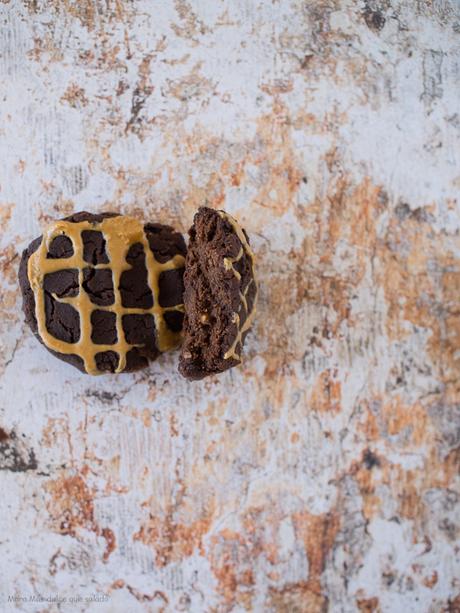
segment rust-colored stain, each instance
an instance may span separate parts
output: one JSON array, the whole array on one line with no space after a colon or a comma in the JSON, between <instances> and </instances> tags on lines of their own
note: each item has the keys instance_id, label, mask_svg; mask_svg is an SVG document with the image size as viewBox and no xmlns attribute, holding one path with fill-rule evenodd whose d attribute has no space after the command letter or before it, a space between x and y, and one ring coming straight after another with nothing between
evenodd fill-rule
<instances>
[{"instance_id":1,"label":"rust-colored stain","mask_svg":"<svg viewBox=\"0 0 460 613\"><path fill-rule=\"evenodd\" d=\"M92 531L98 531L94 519L94 505L93 500L94 494L88 487L81 475L74 475L76 476L64 477L50 482L46 485L46 489L51 496L48 506L49 513L55 525L60 533L75 537L78 528L82 528Z\"/></svg>"},{"instance_id":2,"label":"rust-colored stain","mask_svg":"<svg viewBox=\"0 0 460 613\"><path fill-rule=\"evenodd\" d=\"M361 613L380 613L379 601L377 597L373 597L371 598L363 598L357 599L356 604L360 612Z\"/></svg>"},{"instance_id":3,"label":"rust-colored stain","mask_svg":"<svg viewBox=\"0 0 460 613\"><path fill-rule=\"evenodd\" d=\"M106 541L106 549L103 555L103 562L107 562L111 554L116 548L116 541L115 536L113 532L110 528L103 528L101 531L101 535Z\"/></svg>"},{"instance_id":4,"label":"rust-colored stain","mask_svg":"<svg viewBox=\"0 0 460 613\"><path fill-rule=\"evenodd\" d=\"M155 610L159 613L165 613L168 602L169 602L167 596L161 591L155 591L151 594L142 592L139 590L127 584L127 589L132 596L138 601L142 603L150 602L154 604Z\"/></svg>"},{"instance_id":5,"label":"rust-colored stain","mask_svg":"<svg viewBox=\"0 0 460 613\"><path fill-rule=\"evenodd\" d=\"M322 596L321 583L321 575L325 568L327 557L332 547L340 525L340 520L337 510L323 515L315 515L304 512L297 513L293 516L293 520L297 536L303 541L309 564L309 574L308 579L305 585L308 590L319 596Z\"/></svg>"},{"instance_id":6,"label":"rust-colored stain","mask_svg":"<svg viewBox=\"0 0 460 613\"><path fill-rule=\"evenodd\" d=\"M63 476L58 479L47 482L45 488L50 496L47 507L54 529L63 535L68 535L75 538L79 537L81 529L90 531L103 538L106 542L106 548L102 557L103 561L107 562L110 555L116 548L116 540L113 531L108 527L101 528L94 518L94 499L95 493L87 484L83 476L84 472L70 476Z\"/></svg>"},{"instance_id":7,"label":"rust-colored stain","mask_svg":"<svg viewBox=\"0 0 460 613\"><path fill-rule=\"evenodd\" d=\"M179 436L178 423L177 417L172 413L171 412L170 423L170 432L171 436L175 437Z\"/></svg>"},{"instance_id":8,"label":"rust-colored stain","mask_svg":"<svg viewBox=\"0 0 460 613\"><path fill-rule=\"evenodd\" d=\"M329 604L321 584L321 576L324 570L339 528L339 516L335 511L322 515L318 515L302 512L293 515L293 523L297 537L303 544L308 562L308 576L305 580L285 585L282 589L271 587L269 603L277 611L297 611L301 613L322 613L328 610Z\"/></svg>"},{"instance_id":9,"label":"rust-colored stain","mask_svg":"<svg viewBox=\"0 0 460 613\"><path fill-rule=\"evenodd\" d=\"M448 601L444 608L443 606L442 613L458 613L460 610L460 594L457 595L457 596L453 598L448 600Z\"/></svg>"},{"instance_id":10,"label":"rust-colored stain","mask_svg":"<svg viewBox=\"0 0 460 613\"><path fill-rule=\"evenodd\" d=\"M252 589L254 582L251 560L255 560L256 556L261 554L256 545L247 540L240 534L226 529L217 536L213 536L212 563L212 571L218 583L218 590L227 606L231 607L237 603L244 607L250 603L252 596Z\"/></svg>"},{"instance_id":11,"label":"rust-colored stain","mask_svg":"<svg viewBox=\"0 0 460 613\"><path fill-rule=\"evenodd\" d=\"M51 9L57 16L64 15L78 19L81 25L92 31L98 26L101 13L96 4L90 0L53 0L46 5L42 4L36 0L25 0L25 4L32 14L42 12L47 9ZM119 20L123 19L124 14L123 3L119 0L107 0L105 10L110 19Z\"/></svg>"},{"instance_id":12,"label":"rust-colored stain","mask_svg":"<svg viewBox=\"0 0 460 613\"><path fill-rule=\"evenodd\" d=\"M446 388L445 394L456 394L459 390L458 382L460 338L459 332L458 299L456 292L459 282L458 260L453 255L454 243L442 240L430 226L430 208L418 209L412 213L406 205L400 205L399 214L393 216L389 225L386 243L381 247L379 257L382 258L384 275L382 281L389 309L388 313L387 328L390 338L404 338L407 334L407 322L425 329L431 334L427 346L436 375Z\"/></svg>"},{"instance_id":13,"label":"rust-colored stain","mask_svg":"<svg viewBox=\"0 0 460 613\"><path fill-rule=\"evenodd\" d=\"M314 411L325 412L336 412L340 411L341 393L341 385L339 381L335 380L334 375L330 370L326 370L319 375L311 390L310 403L311 409Z\"/></svg>"},{"instance_id":14,"label":"rust-colored stain","mask_svg":"<svg viewBox=\"0 0 460 613\"><path fill-rule=\"evenodd\" d=\"M208 515L189 524L182 524L175 521L172 509L170 513L162 518L154 516L150 514L147 520L133 536L133 540L142 542L152 548L154 554L155 564L160 568L190 556L196 551L204 556L203 543L203 538L209 530L213 516Z\"/></svg>"},{"instance_id":15,"label":"rust-colored stain","mask_svg":"<svg viewBox=\"0 0 460 613\"><path fill-rule=\"evenodd\" d=\"M423 580L423 584L427 587L431 589L437 584L439 578L438 573L437 571L433 571L433 573L429 576L424 578Z\"/></svg>"},{"instance_id":16,"label":"rust-colored stain","mask_svg":"<svg viewBox=\"0 0 460 613\"><path fill-rule=\"evenodd\" d=\"M323 597L313 591L304 583L289 584L281 589L271 588L268 602L271 608L276 612L291 611L297 613L325 613L327 610L327 603Z\"/></svg>"},{"instance_id":17,"label":"rust-colored stain","mask_svg":"<svg viewBox=\"0 0 460 613\"><path fill-rule=\"evenodd\" d=\"M218 583L218 589L228 610L237 605L250 610L255 593L256 578L255 569L265 563L272 571L267 573L267 577L275 581L279 577L275 570L280 561L279 547L283 545L275 536L280 519L274 516L268 516L268 525L261 521L266 514L262 508L250 508L242 519L242 531L238 532L226 529L211 537L211 549L212 571ZM327 558L332 547L339 527L338 515L334 513L319 515L296 513L291 517L297 539L302 543L308 562L308 577L301 581L287 584L282 588L270 587L267 605L277 611L287 610L319 612L325 610L327 600L322 593L321 575L325 567Z\"/></svg>"},{"instance_id":18,"label":"rust-colored stain","mask_svg":"<svg viewBox=\"0 0 460 613\"><path fill-rule=\"evenodd\" d=\"M378 421L369 411L364 427L368 439L375 441L396 438L404 453L417 453L422 447L429 450L422 456L420 468L406 469L399 464L391 461L384 455L369 455L369 451L364 452L361 459L353 463L349 470L358 483L363 500L363 513L368 520L377 514L383 502L376 493L377 487L383 484L392 487L398 506L398 514L402 517L412 520L421 527L429 509L423 499L423 494L433 488L445 488L460 472L460 456L458 448L453 449L442 458L436 450L436 439L433 434L427 410L417 403L413 405L406 405L396 398L388 404L383 401Z\"/></svg>"},{"instance_id":19,"label":"rust-colored stain","mask_svg":"<svg viewBox=\"0 0 460 613\"><path fill-rule=\"evenodd\" d=\"M0 236L6 231L11 218L14 206L14 202L0 202L0 221L1 223Z\"/></svg>"},{"instance_id":20,"label":"rust-colored stain","mask_svg":"<svg viewBox=\"0 0 460 613\"><path fill-rule=\"evenodd\" d=\"M81 106L86 106L88 103L88 99L85 94L85 90L81 87L74 83L71 83L67 88L61 98L61 101L66 103L74 108L78 108Z\"/></svg>"}]
</instances>

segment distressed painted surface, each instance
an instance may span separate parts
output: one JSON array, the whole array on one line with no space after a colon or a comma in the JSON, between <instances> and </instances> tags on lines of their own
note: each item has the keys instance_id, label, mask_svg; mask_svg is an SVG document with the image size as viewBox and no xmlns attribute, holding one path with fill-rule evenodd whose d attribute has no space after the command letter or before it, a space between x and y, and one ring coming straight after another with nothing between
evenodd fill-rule
<instances>
[{"instance_id":1,"label":"distressed painted surface","mask_svg":"<svg viewBox=\"0 0 460 613\"><path fill-rule=\"evenodd\" d=\"M8 596L80 597L82 602L60 608L73 611L314 612L454 612L460 610L459 512L460 414L460 221L458 199L460 183L460 6L456 0L317 0L151 1L93 0L2 0L0 7L0 205L1 318L0 377L0 596L2 609L58 611L57 603L8 603ZM245 224L257 254L261 291L258 320L248 340L244 367L200 383L188 384L176 372L177 356L169 355L141 374L89 379L47 354L23 324L16 278L20 252L48 220L79 210L114 210L187 228L197 206L225 207ZM84 603L96 593L101 602Z\"/></svg>"}]
</instances>

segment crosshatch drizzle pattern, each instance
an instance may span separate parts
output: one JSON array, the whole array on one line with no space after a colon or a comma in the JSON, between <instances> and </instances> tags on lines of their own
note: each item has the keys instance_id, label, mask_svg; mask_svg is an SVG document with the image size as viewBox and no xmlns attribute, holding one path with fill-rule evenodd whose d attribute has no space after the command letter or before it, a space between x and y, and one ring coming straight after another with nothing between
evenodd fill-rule
<instances>
[{"instance_id":1,"label":"crosshatch drizzle pattern","mask_svg":"<svg viewBox=\"0 0 460 613\"><path fill-rule=\"evenodd\" d=\"M64 354L75 354L82 358L86 372L93 375L101 374L96 363L97 354L107 351L115 351L119 357L118 365L115 372L122 372L126 366L128 352L137 345L127 342L122 323L124 315L154 315L158 349L165 352L177 345L180 339L180 333L171 331L167 326L163 316L166 311L183 311L183 304L166 307L160 306L159 293L159 277L162 272L178 268L184 264L184 256L176 255L165 263L158 262L151 250L141 222L131 217L119 216L106 219L98 223L86 221L75 223L67 221L58 221L47 230L37 251L31 255L28 265L28 278L35 297L35 305L38 333L47 347L56 352ZM80 318L80 337L75 344L58 339L49 332L46 325L45 294L43 287L45 275L68 269L78 269L78 293L74 296L59 297L53 294L55 300L68 304L75 308ZM82 237L83 231L99 231L103 234L109 259L109 263L95 263L91 266L97 270L111 270L114 294L113 304L102 307L93 303L89 295L84 289L84 275L89 265L84 256L84 247ZM138 242L143 246L148 274L148 284L153 296L153 306L149 308L123 307L120 286L121 274L132 267L125 259L129 248ZM102 309L115 314L117 338L114 344L95 344L91 338L93 329L91 319L93 312ZM72 241L73 253L70 257L55 259L47 258L51 242L59 236L66 236Z\"/></svg>"}]
</instances>

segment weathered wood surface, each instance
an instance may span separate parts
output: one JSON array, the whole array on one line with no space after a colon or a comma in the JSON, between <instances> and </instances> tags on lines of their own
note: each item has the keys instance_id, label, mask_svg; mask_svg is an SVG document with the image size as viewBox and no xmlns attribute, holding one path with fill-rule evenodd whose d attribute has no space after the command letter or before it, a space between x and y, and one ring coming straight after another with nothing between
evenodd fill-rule
<instances>
[{"instance_id":1,"label":"weathered wood surface","mask_svg":"<svg viewBox=\"0 0 460 613\"><path fill-rule=\"evenodd\" d=\"M142 0L1 0L0 57L1 350L0 355L0 609L58 611L56 603L8 603L8 597L50 596L84 601L59 610L89 611L427 612L460 611L459 512L460 219L458 202L460 137L460 4L455 0L298 1L282 0ZM258 319L248 342L244 367L201 383L187 384L176 372L176 356L167 356L142 374L89 379L47 354L23 324L16 278L20 252L48 220L79 210L115 210L188 228L196 208L202 204L225 208L244 222L257 253L261 290ZM95 593L105 602L84 603Z\"/></svg>"}]
</instances>

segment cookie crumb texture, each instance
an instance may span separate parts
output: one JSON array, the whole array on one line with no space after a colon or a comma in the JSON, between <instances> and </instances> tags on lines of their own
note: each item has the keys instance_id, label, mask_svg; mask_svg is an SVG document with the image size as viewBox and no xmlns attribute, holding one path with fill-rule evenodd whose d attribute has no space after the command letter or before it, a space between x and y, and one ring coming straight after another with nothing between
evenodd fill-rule
<instances>
[{"instance_id":1,"label":"cookie crumb texture","mask_svg":"<svg viewBox=\"0 0 460 613\"><path fill-rule=\"evenodd\" d=\"M193 225L189 233L190 239L186 261L184 280L184 302L185 308L184 337L179 366L180 373L189 379L194 380L225 371L241 362L243 345L255 315L257 288L254 272L254 257L246 233L232 217L225 212L202 207L195 216Z\"/></svg>"},{"instance_id":2,"label":"cookie crumb texture","mask_svg":"<svg viewBox=\"0 0 460 613\"><path fill-rule=\"evenodd\" d=\"M41 237L32 242L23 254L18 274L23 296L23 308L28 325L50 352L84 372L94 375L106 373L134 371L144 367L161 353L177 346L180 341L184 314L183 299L183 278L186 249L183 237L168 226L157 224L143 224L136 219L112 213L98 215L82 212L53 223Z\"/></svg>"}]
</instances>

